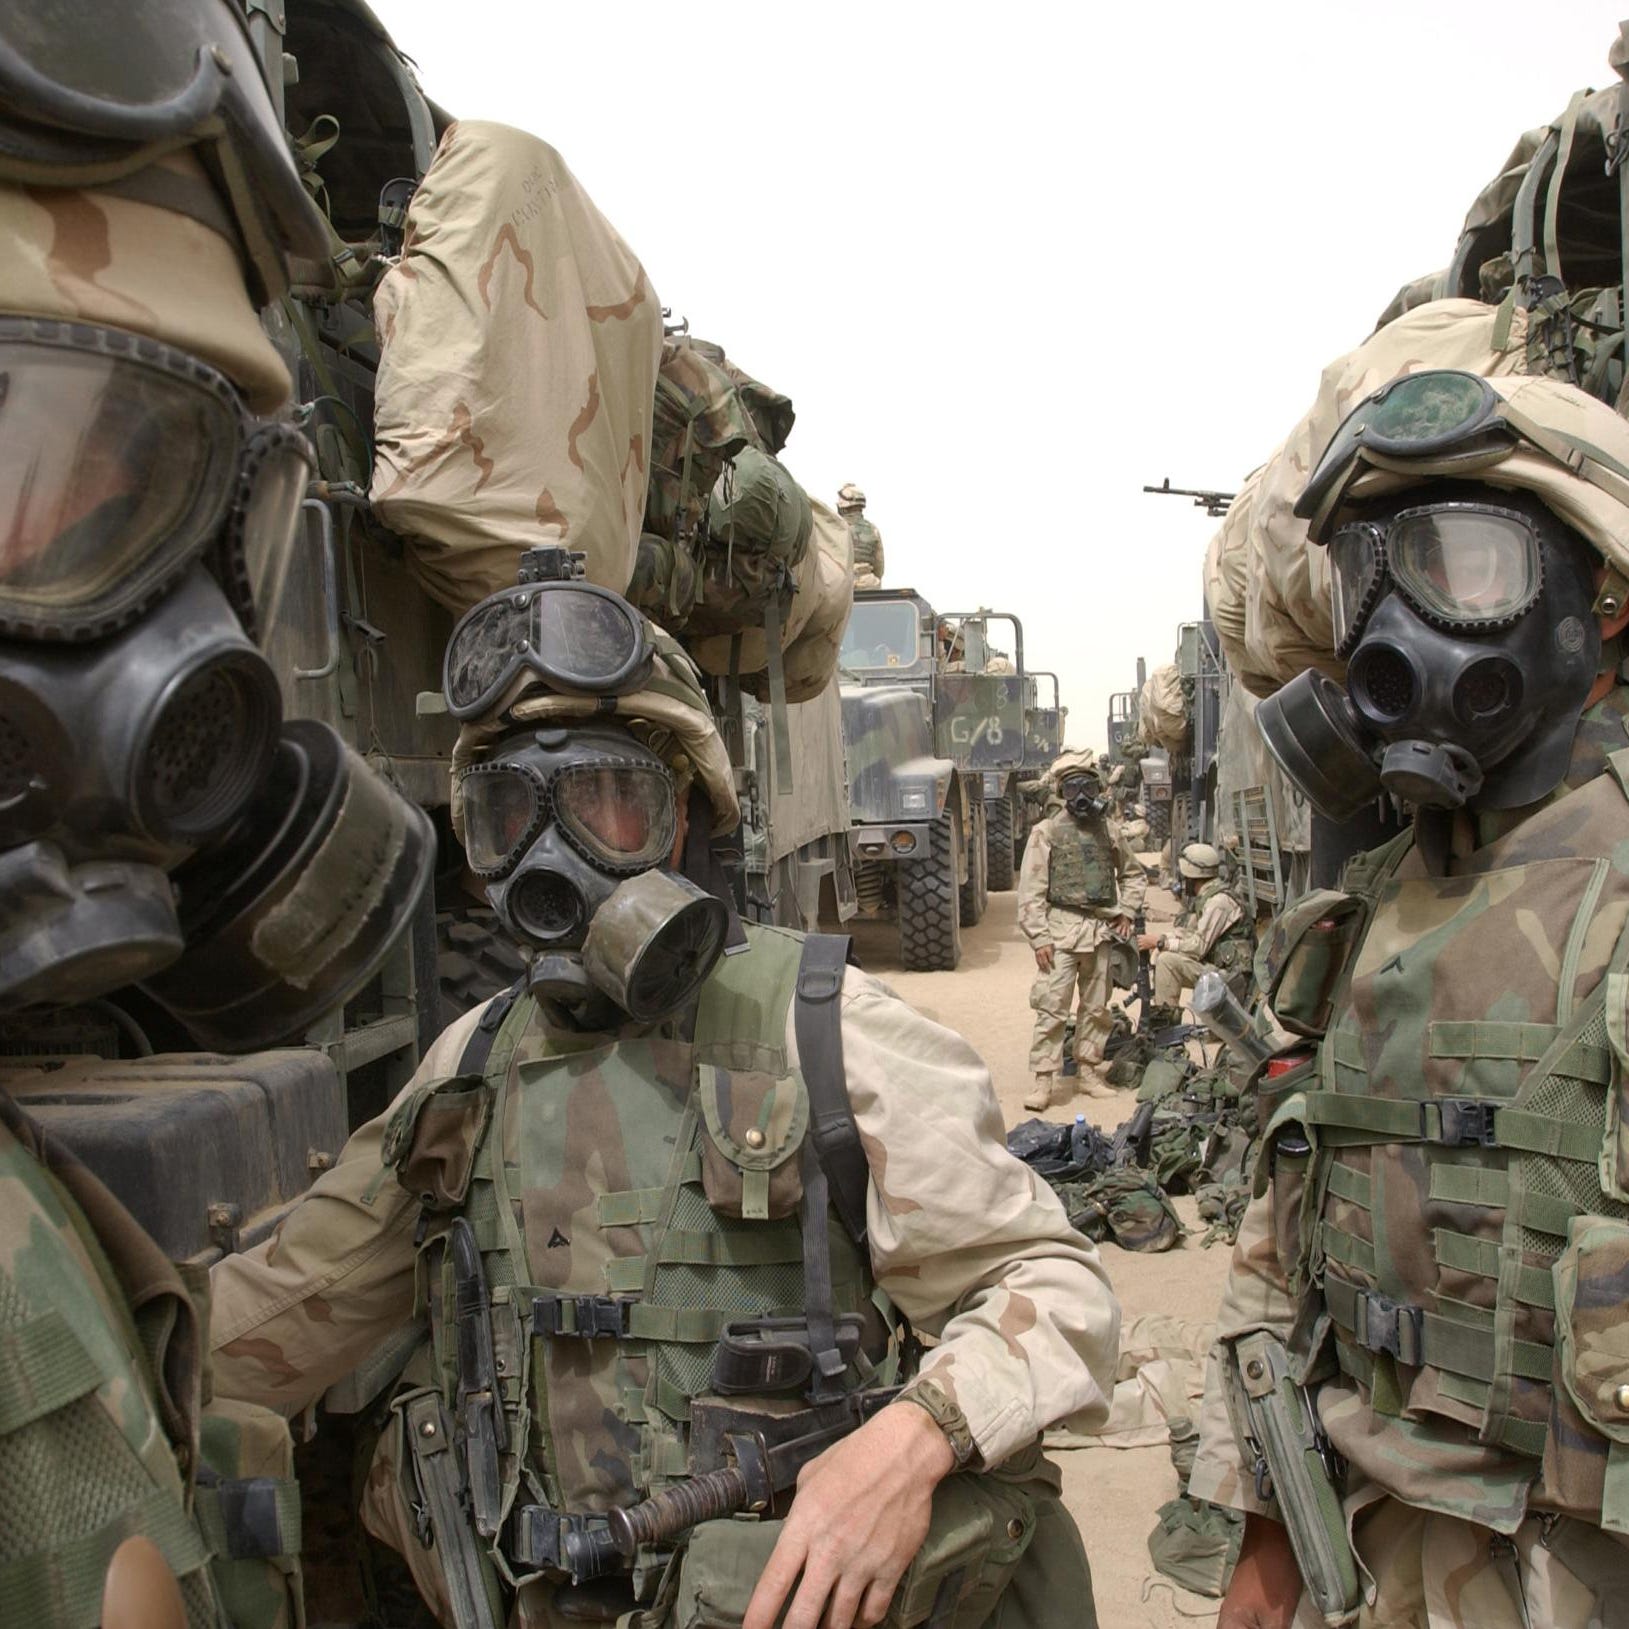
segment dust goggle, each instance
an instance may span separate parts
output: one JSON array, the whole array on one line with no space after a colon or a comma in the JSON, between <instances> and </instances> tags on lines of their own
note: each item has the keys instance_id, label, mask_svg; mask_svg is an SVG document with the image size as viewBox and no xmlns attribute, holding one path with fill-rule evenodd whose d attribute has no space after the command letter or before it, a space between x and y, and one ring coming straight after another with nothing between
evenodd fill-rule
<instances>
[{"instance_id":1,"label":"dust goggle","mask_svg":"<svg viewBox=\"0 0 1629 1629\"><path fill-rule=\"evenodd\" d=\"M620 595L581 581L548 581L502 590L473 607L456 625L445 652L443 686L449 712L461 721L487 713L523 671L530 671L553 690L598 695L623 695L641 688L650 672L654 656L640 615Z\"/></svg>"}]
</instances>

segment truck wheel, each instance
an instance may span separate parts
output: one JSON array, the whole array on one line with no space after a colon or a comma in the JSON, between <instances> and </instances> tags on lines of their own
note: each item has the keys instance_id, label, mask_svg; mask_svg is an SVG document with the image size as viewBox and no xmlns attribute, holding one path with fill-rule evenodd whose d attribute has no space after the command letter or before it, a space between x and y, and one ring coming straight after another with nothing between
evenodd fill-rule
<instances>
[{"instance_id":1,"label":"truck wheel","mask_svg":"<svg viewBox=\"0 0 1629 1629\"><path fill-rule=\"evenodd\" d=\"M1150 848L1162 848L1170 835L1170 805L1162 800L1146 804L1149 827Z\"/></svg>"},{"instance_id":2,"label":"truck wheel","mask_svg":"<svg viewBox=\"0 0 1629 1629\"><path fill-rule=\"evenodd\" d=\"M1010 791L1001 798L985 803L988 889L999 892L1011 890L1015 885L1017 846L1015 839L1017 818L1013 795Z\"/></svg>"},{"instance_id":3,"label":"truck wheel","mask_svg":"<svg viewBox=\"0 0 1629 1629\"><path fill-rule=\"evenodd\" d=\"M436 912L437 957L442 1028L514 983L525 972L527 963L516 946L505 934L493 910L470 903Z\"/></svg>"},{"instance_id":4,"label":"truck wheel","mask_svg":"<svg viewBox=\"0 0 1629 1629\"><path fill-rule=\"evenodd\" d=\"M965 846L967 858L967 879L959 888L959 920L962 927L975 926L981 920L987 905L988 895L986 806L981 798L971 804L973 829Z\"/></svg>"},{"instance_id":5,"label":"truck wheel","mask_svg":"<svg viewBox=\"0 0 1629 1629\"><path fill-rule=\"evenodd\" d=\"M897 893L902 967L908 971L947 971L956 968L961 953L954 837L950 814L934 820L928 828L927 856L898 863Z\"/></svg>"}]
</instances>

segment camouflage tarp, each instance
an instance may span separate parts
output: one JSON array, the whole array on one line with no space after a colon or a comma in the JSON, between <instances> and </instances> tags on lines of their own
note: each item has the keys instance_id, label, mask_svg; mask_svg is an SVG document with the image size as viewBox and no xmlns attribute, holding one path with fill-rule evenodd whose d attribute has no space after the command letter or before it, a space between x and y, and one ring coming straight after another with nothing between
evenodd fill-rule
<instances>
[{"instance_id":1,"label":"camouflage tarp","mask_svg":"<svg viewBox=\"0 0 1629 1629\"><path fill-rule=\"evenodd\" d=\"M771 863L830 832L846 833L850 818L846 795L847 779L840 719L840 704L837 684L831 683L813 699L787 707L786 720L793 774L792 786L782 786L773 774L773 752L769 754L771 769L769 844L767 860Z\"/></svg>"},{"instance_id":2,"label":"camouflage tarp","mask_svg":"<svg viewBox=\"0 0 1629 1629\"><path fill-rule=\"evenodd\" d=\"M430 594L456 612L515 580L516 555L526 548L554 542L587 553L589 580L621 592L631 576L646 498L654 387L662 340L661 309L642 266L552 148L520 130L463 120L449 128L409 207L404 254L381 281L373 307L382 349L376 396L372 500L381 518L407 539L410 567Z\"/></svg>"},{"instance_id":3,"label":"camouflage tarp","mask_svg":"<svg viewBox=\"0 0 1629 1629\"><path fill-rule=\"evenodd\" d=\"M1145 683L1139 697L1139 732L1150 745L1161 746L1174 756L1185 750L1189 740L1190 728L1179 670L1175 664L1167 664L1153 670Z\"/></svg>"},{"instance_id":4,"label":"camouflage tarp","mask_svg":"<svg viewBox=\"0 0 1629 1629\"><path fill-rule=\"evenodd\" d=\"M1621 567L1629 570L1629 425L1605 405L1563 381L1517 374L1525 358L1525 313L1516 310L1505 335L1499 312L1475 301L1436 300L1405 314L1327 368L1311 409L1250 483L1248 502L1235 503L1206 556L1206 595L1231 669L1254 690L1265 695L1312 665L1340 679L1344 669L1333 659L1327 558L1292 512L1310 472L1344 418L1364 397L1395 377L1428 368L1457 369L1482 375L1526 418L1559 444L1592 450L1593 461L1579 475L1524 440L1510 456L1475 477L1495 487L1531 490ZM1402 489L1434 474L1431 464L1419 462L1405 476L1371 468L1351 488L1354 502Z\"/></svg>"}]
</instances>

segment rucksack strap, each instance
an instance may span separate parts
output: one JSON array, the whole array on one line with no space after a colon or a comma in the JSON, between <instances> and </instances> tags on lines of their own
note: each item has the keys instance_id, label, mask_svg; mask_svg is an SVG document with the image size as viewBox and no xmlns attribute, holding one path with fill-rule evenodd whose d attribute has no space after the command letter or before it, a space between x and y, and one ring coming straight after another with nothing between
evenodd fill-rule
<instances>
[{"instance_id":1,"label":"rucksack strap","mask_svg":"<svg viewBox=\"0 0 1629 1629\"><path fill-rule=\"evenodd\" d=\"M841 1028L841 992L852 943L847 935L809 934L804 942L796 984L794 1026L800 1064L810 1104L810 1140L829 1184L832 1205L855 1244L864 1249L867 1238L866 1203L869 1184L869 1170L848 1095Z\"/></svg>"},{"instance_id":2,"label":"rucksack strap","mask_svg":"<svg viewBox=\"0 0 1629 1629\"><path fill-rule=\"evenodd\" d=\"M501 992L488 1003L460 1058L458 1073L462 1075L484 1075L500 1029L521 994L524 981L519 979L515 984Z\"/></svg>"}]
</instances>

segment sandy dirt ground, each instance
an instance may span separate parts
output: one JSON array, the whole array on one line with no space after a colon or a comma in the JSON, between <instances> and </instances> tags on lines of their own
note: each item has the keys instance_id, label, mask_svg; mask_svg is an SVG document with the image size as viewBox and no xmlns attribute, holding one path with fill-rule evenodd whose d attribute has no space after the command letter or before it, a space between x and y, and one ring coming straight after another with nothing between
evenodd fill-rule
<instances>
[{"instance_id":1,"label":"sandy dirt ground","mask_svg":"<svg viewBox=\"0 0 1629 1629\"><path fill-rule=\"evenodd\" d=\"M1015 893L991 894L988 912L977 928L963 930L963 962L955 973L924 974L899 972L897 930L891 922L854 921L850 926L861 961L922 1013L962 1033L987 1060L1009 1126L1029 1117L1021 1102L1029 1083L1027 1063L1032 1014L1027 999L1035 968L1032 954L1017 927ZM1092 1565L1099 1622L1105 1629L1139 1626L1214 1625L1215 1603L1176 1588L1153 1571L1145 1545L1158 1505L1175 1496L1178 1483L1164 1445L1137 1449L1090 1448L1060 1452L1066 1500L1081 1528ZM1201 1250L1192 1198L1175 1202L1191 1232L1181 1246L1162 1254L1135 1254L1107 1243L1101 1250L1127 1320L1146 1312L1163 1312L1209 1321L1220 1298L1229 1256L1225 1246ZM1068 1108L1049 1111L1051 1119L1079 1112L1110 1129L1132 1113L1132 1093L1109 1099L1077 1098ZM1149 916L1155 920L1175 915L1171 895L1150 889Z\"/></svg>"}]
</instances>

